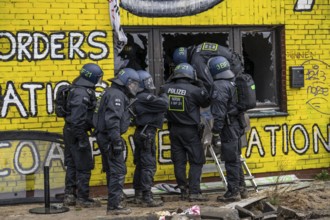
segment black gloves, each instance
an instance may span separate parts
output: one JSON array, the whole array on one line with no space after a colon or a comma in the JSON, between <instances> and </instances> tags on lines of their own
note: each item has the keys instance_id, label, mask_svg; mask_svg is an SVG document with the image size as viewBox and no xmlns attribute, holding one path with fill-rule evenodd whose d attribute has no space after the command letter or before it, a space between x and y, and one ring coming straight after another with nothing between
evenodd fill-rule
<instances>
[{"instance_id":1,"label":"black gloves","mask_svg":"<svg viewBox=\"0 0 330 220\"><path fill-rule=\"evenodd\" d=\"M124 149L124 145L123 140L117 140L116 142L115 140L112 146L112 152L115 157L120 156L118 155L122 155L121 154Z\"/></svg>"},{"instance_id":2,"label":"black gloves","mask_svg":"<svg viewBox=\"0 0 330 220\"><path fill-rule=\"evenodd\" d=\"M221 146L221 139L219 134L217 134L213 133L212 136L212 145L216 148L220 148Z\"/></svg>"}]
</instances>

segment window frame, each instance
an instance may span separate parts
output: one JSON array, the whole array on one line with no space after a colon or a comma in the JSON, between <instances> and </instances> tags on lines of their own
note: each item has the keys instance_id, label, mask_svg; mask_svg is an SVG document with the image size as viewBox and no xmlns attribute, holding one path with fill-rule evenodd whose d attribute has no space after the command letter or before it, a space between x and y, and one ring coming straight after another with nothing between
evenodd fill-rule
<instances>
[{"instance_id":1,"label":"window frame","mask_svg":"<svg viewBox=\"0 0 330 220\"><path fill-rule=\"evenodd\" d=\"M251 31L255 30L260 31L270 31L275 42L272 42L272 48L275 54L274 59L274 68L273 75L276 79L277 98L278 102L276 106L270 107L257 107L248 111L250 117L287 116L286 76L285 49L285 29L283 25L278 25L276 26L193 26L189 27L185 26L154 26L150 27L146 26L123 26L124 32L133 33L148 33L148 60L149 70L154 79L154 83L158 91L160 87L164 82L163 76L164 70L164 65L162 41L162 34L171 33L176 33L197 32L201 33L224 32L228 32L228 46L241 55L243 51L242 45L241 32L244 31Z\"/></svg>"}]
</instances>

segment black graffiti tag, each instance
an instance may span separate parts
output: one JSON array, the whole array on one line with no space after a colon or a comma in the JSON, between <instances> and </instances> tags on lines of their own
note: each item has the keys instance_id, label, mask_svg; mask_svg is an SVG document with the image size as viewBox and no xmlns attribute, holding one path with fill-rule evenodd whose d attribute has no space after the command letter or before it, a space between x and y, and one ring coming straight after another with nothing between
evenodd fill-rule
<instances>
[{"instance_id":1,"label":"black graffiti tag","mask_svg":"<svg viewBox=\"0 0 330 220\"><path fill-rule=\"evenodd\" d=\"M325 81L327 79L326 74L323 70L319 71L319 67L316 63L315 65L313 65L312 69L308 71L306 75L307 75L306 81L307 80L318 80Z\"/></svg>"},{"instance_id":2,"label":"black graffiti tag","mask_svg":"<svg viewBox=\"0 0 330 220\"><path fill-rule=\"evenodd\" d=\"M327 104L329 101L329 85L328 81L327 72L329 70L330 66L326 63L320 60L315 59L311 59L304 62L302 65L308 70L305 76L306 81L309 81L310 83L306 90L307 94L307 99L306 104L311 107L319 113L328 115L330 114L327 108Z\"/></svg>"}]
</instances>

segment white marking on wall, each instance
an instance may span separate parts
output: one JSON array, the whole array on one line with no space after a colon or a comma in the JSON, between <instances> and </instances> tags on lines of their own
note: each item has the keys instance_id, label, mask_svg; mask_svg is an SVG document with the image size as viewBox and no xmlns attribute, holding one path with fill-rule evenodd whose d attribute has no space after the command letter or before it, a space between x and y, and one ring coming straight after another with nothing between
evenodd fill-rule
<instances>
[{"instance_id":1,"label":"white marking on wall","mask_svg":"<svg viewBox=\"0 0 330 220\"><path fill-rule=\"evenodd\" d=\"M54 98L53 94L52 87L51 83L47 83L46 88L46 92L47 108L47 113L49 114L53 113L54 109L53 102Z\"/></svg>"},{"instance_id":2,"label":"white marking on wall","mask_svg":"<svg viewBox=\"0 0 330 220\"><path fill-rule=\"evenodd\" d=\"M276 131L279 131L280 130L280 126L278 125L273 125L271 126L265 126L264 130L267 131L271 132L270 133L271 138L270 138L271 154L273 156L277 155L276 154Z\"/></svg>"},{"instance_id":3,"label":"white marking on wall","mask_svg":"<svg viewBox=\"0 0 330 220\"><path fill-rule=\"evenodd\" d=\"M32 60L32 58L31 54L28 49L28 48L32 42L32 36L28 33L21 32L20 34L19 32L17 36L18 40L17 58L20 61L24 59L24 55L26 56L28 60Z\"/></svg>"},{"instance_id":4,"label":"white marking on wall","mask_svg":"<svg viewBox=\"0 0 330 220\"><path fill-rule=\"evenodd\" d=\"M264 151L262 143L259 136L258 132L254 126L251 130L248 145L246 152L246 157L250 157L252 153L252 148L253 146L257 146L258 152L259 150L259 155L263 157L264 155L265 157L265 151Z\"/></svg>"},{"instance_id":5,"label":"white marking on wall","mask_svg":"<svg viewBox=\"0 0 330 220\"><path fill-rule=\"evenodd\" d=\"M319 149L319 141L320 141L327 151L330 152L330 124L328 124L327 129L327 139L328 141L326 143L326 139L325 139L320 131L320 129L317 124L314 124L313 126L313 130L314 148L314 153L318 153Z\"/></svg>"},{"instance_id":6,"label":"white marking on wall","mask_svg":"<svg viewBox=\"0 0 330 220\"><path fill-rule=\"evenodd\" d=\"M308 133L302 124L298 124L293 126L292 127L290 131L290 137L291 147L295 152L299 154L303 154L308 150L309 144L309 140ZM304 143L305 141L304 147L302 149L298 149L296 143L295 144L296 138L296 131L300 131L302 134L304 138Z\"/></svg>"},{"instance_id":7,"label":"white marking on wall","mask_svg":"<svg viewBox=\"0 0 330 220\"><path fill-rule=\"evenodd\" d=\"M37 109L36 111L37 106L37 102L36 95L37 97L36 90L40 90L44 88L43 84L41 83L23 83L22 85L22 89L26 89L29 90L29 98L30 102L29 104L30 108L30 112L31 116L36 116L37 114Z\"/></svg>"},{"instance_id":8,"label":"white marking on wall","mask_svg":"<svg viewBox=\"0 0 330 220\"><path fill-rule=\"evenodd\" d=\"M0 169L0 177L2 177L9 176L11 172L11 169L7 168L3 168L5 169ZM0 142L0 149L3 148L10 148L11 146L10 142Z\"/></svg>"},{"instance_id":9,"label":"white marking on wall","mask_svg":"<svg viewBox=\"0 0 330 220\"><path fill-rule=\"evenodd\" d=\"M37 60L41 60L46 58L50 48L49 44L49 40L47 36L43 33L39 33L37 32L33 34L34 43L33 58L33 59ZM42 52L40 54L40 46L39 44L41 40L42 42L44 47Z\"/></svg>"},{"instance_id":10,"label":"white marking on wall","mask_svg":"<svg viewBox=\"0 0 330 220\"><path fill-rule=\"evenodd\" d=\"M16 106L20 114L23 118L26 118L28 116L27 111L22 101L18 95L12 82L8 82L7 85L6 92L4 96L3 104L1 112L1 117L6 117L10 105L12 105Z\"/></svg>"},{"instance_id":11,"label":"white marking on wall","mask_svg":"<svg viewBox=\"0 0 330 220\"><path fill-rule=\"evenodd\" d=\"M99 54L94 53L90 52L89 55L89 57L93 60L100 60L105 57L107 56L108 50L107 45L96 41L93 39L97 37L102 37L106 38L106 32L96 31L91 33L90 34L87 39L87 41L89 44L90 45L97 48L99 48L103 51Z\"/></svg>"},{"instance_id":12,"label":"white marking on wall","mask_svg":"<svg viewBox=\"0 0 330 220\"><path fill-rule=\"evenodd\" d=\"M16 41L15 37L12 33L8 32L0 32L0 38L6 37L7 38L8 38L11 44L11 49L9 53L5 55L2 55L2 53L0 53L0 60L9 60L15 55L16 47Z\"/></svg>"},{"instance_id":13,"label":"white marking on wall","mask_svg":"<svg viewBox=\"0 0 330 220\"><path fill-rule=\"evenodd\" d=\"M51 59L58 60L63 60L65 58L64 54L60 54L59 55L58 50L62 50L64 47L63 43L61 42L59 42L59 40L63 40L65 38L65 34L63 33L57 33L55 34L51 34L50 38L51 50L50 55Z\"/></svg>"},{"instance_id":14,"label":"white marking on wall","mask_svg":"<svg viewBox=\"0 0 330 220\"><path fill-rule=\"evenodd\" d=\"M283 140L282 145L282 149L284 154L288 154L289 149L288 148L289 141L288 138L289 134L288 133L288 126L287 124L283 124L282 127L283 131L282 134Z\"/></svg>"},{"instance_id":15,"label":"white marking on wall","mask_svg":"<svg viewBox=\"0 0 330 220\"><path fill-rule=\"evenodd\" d=\"M40 160L39 155L37 148L33 142L29 141L22 141L18 145L14 155L14 166L15 168L19 173L24 175L31 174L35 173L38 169ZM22 150L25 146L26 147L30 149L32 155L31 159L33 160L33 165L29 168L23 168L21 163L19 161L21 154Z\"/></svg>"},{"instance_id":16,"label":"white marking on wall","mask_svg":"<svg viewBox=\"0 0 330 220\"><path fill-rule=\"evenodd\" d=\"M69 59L74 59L74 54L77 53L79 57L80 58L85 59L87 55L86 54L85 52L80 49L84 41L85 36L84 35L83 33L77 32L73 32L75 33L70 33L69 38Z\"/></svg>"},{"instance_id":17,"label":"white marking on wall","mask_svg":"<svg viewBox=\"0 0 330 220\"><path fill-rule=\"evenodd\" d=\"M166 151L170 151L172 145L163 143L163 140L164 136L168 136L169 135L169 131L168 130L158 131L158 141L159 153L159 157L158 162L162 164L167 164L172 163L171 159L165 158L163 156L163 152Z\"/></svg>"},{"instance_id":18,"label":"white marking on wall","mask_svg":"<svg viewBox=\"0 0 330 220\"><path fill-rule=\"evenodd\" d=\"M64 165L64 153L62 148L61 148L59 143L56 143L52 142L49 150L46 156L45 163L44 161L44 166L48 166L51 167L51 162L54 160L60 160ZM59 153L56 153L57 152Z\"/></svg>"}]
</instances>

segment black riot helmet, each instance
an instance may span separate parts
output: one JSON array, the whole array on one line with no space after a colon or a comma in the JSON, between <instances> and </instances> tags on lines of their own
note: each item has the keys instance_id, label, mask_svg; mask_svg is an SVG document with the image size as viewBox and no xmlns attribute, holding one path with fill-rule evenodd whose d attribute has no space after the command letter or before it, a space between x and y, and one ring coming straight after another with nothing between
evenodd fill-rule
<instances>
[{"instance_id":1,"label":"black riot helmet","mask_svg":"<svg viewBox=\"0 0 330 220\"><path fill-rule=\"evenodd\" d=\"M233 72L230 69L230 64L228 60L224 57L220 56L216 56L209 59L207 65L214 80L215 79L230 79L234 77L235 76Z\"/></svg>"},{"instance_id":2,"label":"black riot helmet","mask_svg":"<svg viewBox=\"0 0 330 220\"><path fill-rule=\"evenodd\" d=\"M125 86L127 90L131 95L136 96L136 95L139 90L139 81L140 81L138 73L133 69L129 68L124 68L120 70L115 78L109 80L119 85L124 86Z\"/></svg>"},{"instance_id":3,"label":"black riot helmet","mask_svg":"<svg viewBox=\"0 0 330 220\"><path fill-rule=\"evenodd\" d=\"M146 71L142 70L138 70L137 72L139 76L140 80L140 88L142 89L146 89L151 90L156 89L154 85L152 76Z\"/></svg>"},{"instance_id":4,"label":"black riot helmet","mask_svg":"<svg viewBox=\"0 0 330 220\"><path fill-rule=\"evenodd\" d=\"M96 64L90 63L86 64L85 64L80 71L80 76L85 79L93 83L93 84L97 84L101 82L102 81L103 73L102 69Z\"/></svg>"},{"instance_id":5,"label":"black riot helmet","mask_svg":"<svg viewBox=\"0 0 330 220\"><path fill-rule=\"evenodd\" d=\"M175 65L177 65L181 63L187 63L188 61L188 49L185 47L178 47L180 48L176 48L174 52L173 51L173 55L172 58Z\"/></svg>"},{"instance_id":6,"label":"black riot helmet","mask_svg":"<svg viewBox=\"0 0 330 220\"><path fill-rule=\"evenodd\" d=\"M190 64L186 63L182 63L178 65L177 65L174 70L172 79L176 79L185 78L189 79L196 80L196 72L195 70Z\"/></svg>"}]
</instances>

